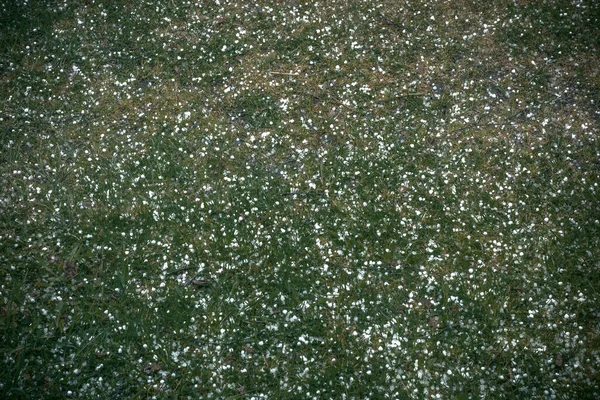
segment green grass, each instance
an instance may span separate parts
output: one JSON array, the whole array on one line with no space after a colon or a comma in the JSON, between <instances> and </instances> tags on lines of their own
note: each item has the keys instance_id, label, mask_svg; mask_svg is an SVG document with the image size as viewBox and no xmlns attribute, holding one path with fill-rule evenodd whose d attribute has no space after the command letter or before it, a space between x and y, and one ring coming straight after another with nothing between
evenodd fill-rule
<instances>
[{"instance_id":1,"label":"green grass","mask_svg":"<svg viewBox=\"0 0 600 400\"><path fill-rule=\"evenodd\" d=\"M436 2L309 1L209 2L152 1L0 2L0 398L12 398L425 399L592 399L600 396L600 242L599 47L600 7L594 1Z\"/></svg>"}]
</instances>

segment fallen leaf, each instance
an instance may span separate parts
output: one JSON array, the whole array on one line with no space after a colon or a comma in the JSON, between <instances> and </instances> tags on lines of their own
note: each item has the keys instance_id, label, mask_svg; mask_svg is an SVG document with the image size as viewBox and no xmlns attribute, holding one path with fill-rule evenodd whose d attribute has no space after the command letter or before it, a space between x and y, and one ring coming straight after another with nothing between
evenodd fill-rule
<instances>
[{"instance_id":1,"label":"fallen leaf","mask_svg":"<svg viewBox=\"0 0 600 400\"><path fill-rule=\"evenodd\" d=\"M563 357L561 353L558 353L555 359L555 365L559 367L561 367L562 366L564 361Z\"/></svg>"},{"instance_id":2,"label":"fallen leaf","mask_svg":"<svg viewBox=\"0 0 600 400\"><path fill-rule=\"evenodd\" d=\"M160 364L156 363L147 363L143 368L143 372L147 374L149 374L157 372L161 370L162 368Z\"/></svg>"},{"instance_id":3,"label":"fallen leaf","mask_svg":"<svg viewBox=\"0 0 600 400\"><path fill-rule=\"evenodd\" d=\"M247 345L244 345L242 348L243 351L249 354L252 354L256 351L253 348Z\"/></svg>"},{"instance_id":4,"label":"fallen leaf","mask_svg":"<svg viewBox=\"0 0 600 400\"><path fill-rule=\"evenodd\" d=\"M438 328L439 324L436 318L432 316L429 319L429 325L435 329L436 328Z\"/></svg>"},{"instance_id":5,"label":"fallen leaf","mask_svg":"<svg viewBox=\"0 0 600 400\"><path fill-rule=\"evenodd\" d=\"M67 279L71 279L78 274L78 266L71 260L65 260L63 264L63 272L65 276Z\"/></svg>"}]
</instances>

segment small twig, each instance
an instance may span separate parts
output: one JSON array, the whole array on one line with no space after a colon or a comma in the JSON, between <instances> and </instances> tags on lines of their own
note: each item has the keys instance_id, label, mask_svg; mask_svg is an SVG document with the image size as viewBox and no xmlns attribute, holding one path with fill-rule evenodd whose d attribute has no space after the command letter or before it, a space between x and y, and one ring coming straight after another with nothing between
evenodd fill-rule
<instances>
[{"instance_id":1,"label":"small twig","mask_svg":"<svg viewBox=\"0 0 600 400\"><path fill-rule=\"evenodd\" d=\"M388 25L395 25L395 23L389 19L382 13L381 12L380 16L383 21Z\"/></svg>"},{"instance_id":2,"label":"small twig","mask_svg":"<svg viewBox=\"0 0 600 400\"><path fill-rule=\"evenodd\" d=\"M429 93L421 92L408 92L406 93L402 93L399 95L403 97L416 96L427 96L428 94Z\"/></svg>"},{"instance_id":3,"label":"small twig","mask_svg":"<svg viewBox=\"0 0 600 400\"><path fill-rule=\"evenodd\" d=\"M356 112L358 112L359 111L355 108L347 104L346 104L337 98L333 96L333 95L330 91L326 89L321 89L328 95L328 99L329 98L335 102L347 108ZM320 100L321 100L321 97L317 95L313 94L311 94L311 95Z\"/></svg>"},{"instance_id":4,"label":"small twig","mask_svg":"<svg viewBox=\"0 0 600 400\"><path fill-rule=\"evenodd\" d=\"M338 99L332 96L331 95L331 99L335 101L337 103L347 108L356 112L358 111L357 109L344 103Z\"/></svg>"},{"instance_id":5,"label":"small twig","mask_svg":"<svg viewBox=\"0 0 600 400\"><path fill-rule=\"evenodd\" d=\"M210 280L206 279L191 279L188 283L188 285L191 284L197 287L207 287L213 284L214 282Z\"/></svg>"},{"instance_id":6,"label":"small twig","mask_svg":"<svg viewBox=\"0 0 600 400\"><path fill-rule=\"evenodd\" d=\"M468 129L473 128L481 128L497 126L502 126L509 125L513 122L512 120L520 114L520 110L519 112L514 113L500 122L482 122L482 118L477 121L458 127L448 131L448 133L454 133Z\"/></svg>"},{"instance_id":7,"label":"small twig","mask_svg":"<svg viewBox=\"0 0 600 400\"><path fill-rule=\"evenodd\" d=\"M269 74L274 75L281 75L294 76L298 76L301 74L297 73L290 73L274 71L269 71Z\"/></svg>"},{"instance_id":8,"label":"small twig","mask_svg":"<svg viewBox=\"0 0 600 400\"><path fill-rule=\"evenodd\" d=\"M198 268L196 267L183 267L167 273L167 275L174 275L179 274L184 271L195 270Z\"/></svg>"},{"instance_id":9,"label":"small twig","mask_svg":"<svg viewBox=\"0 0 600 400\"><path fill-rule=\"evenodd\" d=\"M402 23L393 21L388 18L382 13L380 13L380 17L386 25L391 26L398 28L403 28L403 24Z\"/></svg>"}]
</instances>

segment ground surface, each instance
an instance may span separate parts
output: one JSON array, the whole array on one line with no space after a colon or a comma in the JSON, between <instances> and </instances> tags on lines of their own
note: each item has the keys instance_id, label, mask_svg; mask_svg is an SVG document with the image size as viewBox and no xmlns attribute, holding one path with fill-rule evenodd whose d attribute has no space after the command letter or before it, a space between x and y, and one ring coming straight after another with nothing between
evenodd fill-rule
<instances>
[{"instance_id":1,"label":"ground surface","mask_svg":"<svg viewBox=\"0 0 600 400\"><path fill-rule=\"evenodd\" d=\"M599 4L594 1L187 1L0 1L0 398L107 398L526 399L591 399L600 397L600 143Z\"/></svg>"}]
</instances>

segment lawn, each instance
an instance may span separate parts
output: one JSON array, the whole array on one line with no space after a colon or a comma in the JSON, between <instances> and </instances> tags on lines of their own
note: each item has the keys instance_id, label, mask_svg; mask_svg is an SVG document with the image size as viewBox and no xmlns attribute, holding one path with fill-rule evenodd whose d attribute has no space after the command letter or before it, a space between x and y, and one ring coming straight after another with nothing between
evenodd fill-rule
<instances>
[{"instance_id":1,"label":"lawn","mask_svg":"<svg viewBox=\"0 0 600 400\"><path fill-rule=\"evenodd\" d=\"M0 398L37 399L596 399L600 397L600 5L595 0L453 0L322 0L191 1L175 0L0 0Z\"/></svg>"}]
</instances>

